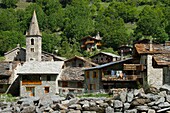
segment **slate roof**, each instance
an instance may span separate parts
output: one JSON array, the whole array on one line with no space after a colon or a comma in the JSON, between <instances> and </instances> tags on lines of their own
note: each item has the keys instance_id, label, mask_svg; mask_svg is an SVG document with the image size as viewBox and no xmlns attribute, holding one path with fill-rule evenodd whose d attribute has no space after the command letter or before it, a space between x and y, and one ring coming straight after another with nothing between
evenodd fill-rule
<instances>
[{"instance_id":1,"label":"slate roof","mask_svg":"<svg viewBox=\"0 0 170 113\"><path fill-rule=\"evenodd\" d=\"M94 66L95 66L99 65L88 60L83 57L77 56L75 54L75 56L65 61L66 62L70 61L71 60L76 59L76 58L84 61L89 63L90 64Z\"/></svg>"},{"instance_id":2,"label":"slate roof","mask_svg":"<svg viewBox=\"0 0 170 113\"><path fill-rule=\"evenodd\" d=\"M107 52L101 52L95 55L91 56L91 58L100 54L104 54L112 57L116 57L120 58L120 56L118 55Z\"/></svg>"},{"instance_id":3,"label":"slate roof","mask_svg":"<svg viewBox=\"0 0 170 113\"><path fill-rule=\"evenodd\" d=\"M112 65L116 64L130 60L134 59L133 58L129 58L124 60L112 62L100 65L99 65L95 67L88 68L82 69L84 70L88 70L99 69Z\"/></svg>"},{"instance_id":4,"label":"slate roof","mask_svg":"<svg viewBox=\"0 0 170 113\"><path fill-rule=\"evenodd\" d=\"M153 56L154 60L156 61L157 65L170 65L170 53L166 54L157 54Z\"/></svg>"},{"instance_id":5,"label":"slate roof","mask_svg":"<svg viewBox=\"0 0 170 113\"><path fill-rule=\"evenodd\" d=\"M10 76L12 74L12 70L14 69L18 66L16 65L20 62L12 62L12 69L11 71L10 68L10 63L9 62L3 61L4 62L0 62L0 76Z\"/></svg>"},{"instance_id":6,"label":"slate roof","mask_svg":"<svg viewBox=\"0 0 170 113\"><path fill-rule=\"evenodd\" d=\"M34 10L31 23L30 24L29 30L26 34L26 36L28 36L37 35L42 36L42 34L40 32L37 19L35 10Z\"/></svg>"},{"instance_id":7,"label":"slate roof","mask_svg":"<svg viewBox=\"0 0 170 113\"><path fill-rule=\"evenodd\" d=\"M152 49L154 50L151 51L149 50L150 44L135 44L136 52L137 50L138 54L153 54L166 53L170 52L170 49L164 47L163 45L159 44L152 44Z\"/></svg>"},{"instance_id":8,"label":"slate roof","mask_svg":"<svg viewBox=\"0 0 170 113\"><path fill-rule=\"evenodd\" d=\"M82 68L78 67L68 67L63 70L59 80L62 81L83 81L84 79L85 78L81 75L84 75L84 71L82 71Z\"/></svg>"},{"instance_id":9,"label":"slate roof","mask_svg":"<svg viewBox=\"0 0 170 113\"><path fill-rule=\"evenodd\" d=\"M89 38L96 40L100 40L98 41L102 40L102 37L100 37L99 31L96 36L92 37L93 36L87 36L81 39L83 40Z\"/></svg>"},{"instance_id":10,"label":"slate roof","mask_svg":"<svg viewBox=\"0 0 170 113\"><path fill-rule=\"evenodd\" d=\"M32 61L30 62L25 62L21 68L19 69L18 74L24 74L22 75L29 74L59 74L61 72L64 62L65 61L58 61L50 62L52 61L47 62L49 61L45 62Z\"/></svg>"}]
</instances>

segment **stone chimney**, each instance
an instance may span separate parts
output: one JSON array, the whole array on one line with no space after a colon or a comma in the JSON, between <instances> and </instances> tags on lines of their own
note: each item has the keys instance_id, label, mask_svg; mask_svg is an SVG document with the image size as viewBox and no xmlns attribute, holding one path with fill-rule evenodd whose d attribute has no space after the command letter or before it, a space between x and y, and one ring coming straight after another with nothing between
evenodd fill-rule
<instances>
[{"instance_id":1,"label":"stone chimney","mask_svg":"<svg viewBox=\"0 0 170 113\"><path fill-rule=\"evenodd\" d=\"M149 45L149 51L153 51L153 47L152 40L151 38Z\"/></svg>"}]
</instances>

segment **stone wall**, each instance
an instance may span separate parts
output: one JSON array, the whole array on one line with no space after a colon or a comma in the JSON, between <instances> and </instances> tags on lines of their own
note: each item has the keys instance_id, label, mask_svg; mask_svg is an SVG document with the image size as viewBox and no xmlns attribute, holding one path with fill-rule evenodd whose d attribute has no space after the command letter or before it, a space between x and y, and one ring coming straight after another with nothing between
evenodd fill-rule
<instances>
[{"instance_id":1,"label":"stone wall","mask_svg":"<svg viewBox=\"0 0 170 113\"><path fill-rule=\"evenodd\" d=\"M170 90L170 86L164 86L159 90L155 88L150 88L150 92L146 93L145 93L143 89L136 89L126 90L128 89L120 90L116 91L118 92L113 92L113 97L109 98L103 97L97 98L93 97L79 98L72 94L69 94L65 97L61 97L58 95L52 95L48 94L43 96L44 97L34 97L20 98L15 102L0 102L0 112L5 113L5 112L12 113L10 112L19 113L71 113L169 113L170 111L170 96L169 94Z\"/></svg>"}]
</instances>

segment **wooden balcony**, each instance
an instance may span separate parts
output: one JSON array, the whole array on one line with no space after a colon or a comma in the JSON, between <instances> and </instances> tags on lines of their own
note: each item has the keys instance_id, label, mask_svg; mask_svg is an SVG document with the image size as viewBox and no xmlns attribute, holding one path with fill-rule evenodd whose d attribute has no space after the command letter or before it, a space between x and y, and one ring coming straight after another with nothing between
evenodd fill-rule
<instances>
[{"instance_id":1,"label":"wooden balcony","mask_svg":"<svg viewBox=\"0 0 170 113\"><path fill-rule=\"evenodd\" d=\"M84 48L85 46L86 45L81 45L81 48Z\"/></svg>"},{"instance_id":2,"label":"wooden balcony","mask_svg":"<svg viewBox=\"0 0 170 113\"><path fill-rule=\"evenodd\" d=\"M114 76L108 75L103 77L102 76L102 81L136 81L138 79L143 78L139 75L126 75L126 77L122 77L122 78Z\"/></svg>"},{"instance_id":3,"label":"wooden balcony","mask_svg":"<svg viewBox=\"0 0 170 113\"><path fill-rule=\"evenodd\" d=\"M41 85L42 83L42 81L22 81L22 85Z\"/></svg>"},{"instance_id":4,"label":"wooden balcony","mask_svg":"<svg viewBox=\"0 0 170 113\"><path fill-rule=\"evenodd\" d=\"M124 70L136 70L143 71L144 70L144 66L141 64L124 64Z\"/></svg>"},{"instance_id":5,"label":"wooden balcony","mask_svg":"<svg viewBox=\"0 0 170 113\"><path fill-rule=\"evenodd\" d=\"M93 41L87 41L86 40L85 45L88 44L93 44L95 42Z\"/></svg>"},{"instance_id":6,"label":"wooden balcony","mask_svg":"<svg viewBox=\"0 0 170 113\"><path fill-rule=\"evenodd\" d=\"M95 44L98 46L100 46L103 45L99 42Z\"/></svg>"}]
</instances>

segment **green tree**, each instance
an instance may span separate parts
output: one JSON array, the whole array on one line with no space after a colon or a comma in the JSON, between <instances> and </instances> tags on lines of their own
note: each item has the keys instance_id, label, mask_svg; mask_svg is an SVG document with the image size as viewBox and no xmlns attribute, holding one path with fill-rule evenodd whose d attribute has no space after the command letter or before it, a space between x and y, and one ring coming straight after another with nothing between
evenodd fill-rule
<instances>
[{"instance_id":1,"label":"green tree","mask_svg":"<svg viewBox=\"0 0 170 113\"><path fill-rule=\"evenodd\" d=\"M149 6L146 6L143 10L140 15L140 17L137 23L137 27L135 31L135 33L137 36L140 35L146 38L149 37L155 38L153 39L159 41L157 42L162 42L168 39L168 36L166 32L165 31L165 27L166 27L164 15L162 12L163 11L159 8L155 8L155 9ZM159 37L162 36L164 37ZM160 33L162 34L159 34Z\"/></svg>"},{"instance_id":2,"label":"green tree","mask_svg":"<svg viewBox=\"0 0 170 113\"><path fill-rule=\"evenodd\" d=\"M6 8L8 8L15 7L17 2L19 1L17 0L1 0L2 4L4 4Z\"/></svg>"},{"instance_id":3,"label":"green tree","mask_svg":"<svg viewBox=\"0 0 170 113\"><path fill-rule=\"evenodd\" d=\"M12 9L0 9L0 30L7 31L14 30L18 30L18 24L16 14L14 10Z\"/></svg>"},{"instance_id":4,"label":"green tree","mask_svg":"<svg viewBox=\"0 0 170 113\"><path fill-rule=\"evenodd\" d=\"M83 37L88 35L94 31L94 25L90 11L89 4L89 2L82 0L73 0L70 6L69 4L66 8L65 20L64 25L64 35L70 39L68 41L72 43L72 40L75 39L77 40L75 41L78 41Z\"/></svg>"},{"instance_id":5,"label":"green tree","mask_svg":"<svg viewBox=\"0 0 170 113\"><path fill-rule=\"evenodd\" d=\"M19 44L22 46L26 45L25 44L25 38L23 34L19 32L15 31L0 31L0 44L1 42L0 47L0 56L4 55L4 53L16 47L18 43Z\"/></svg>"}]
</instances>

